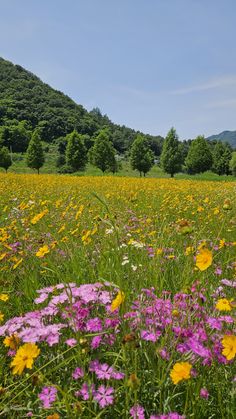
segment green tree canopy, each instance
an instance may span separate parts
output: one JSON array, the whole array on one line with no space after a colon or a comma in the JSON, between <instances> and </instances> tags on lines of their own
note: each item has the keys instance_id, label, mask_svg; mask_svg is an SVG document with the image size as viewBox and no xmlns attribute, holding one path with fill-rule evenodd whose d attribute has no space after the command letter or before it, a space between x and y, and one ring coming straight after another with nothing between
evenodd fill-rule
<instances>
[{"instance_id":1,"label":"green tree canopy","mask_svg":"<svg viewBox=\"0 0 236 419\"><path fill-rule=\"evenodd\" d=\"M213 149L212 155L213 159L213 161L212 170L219 175L227 174L228 175L230 171L230 167L229 166L232 155L232 152L230 146L226 143L222 143L221 141L217 141Z\"/></svg>"},{"instance_id":2,"label":"green tree canopy","mask_svg":"<svg viewBox=\"0 0 236 419\"><path fill-rule=\"evenodd\" d=\"M11 124L3 126L0 129L0 136L3 143L3 144L14 152L25 152L28 146L30 140L31 134L30 128L28 122L26 121L22 121L18 122L16 121Z\"/></svg>"},{"instance_id":3,"label":"green tree canopy","mask_svg":"<svg viewBox=\"0 0 236 419\"><path fill-rule=\"evenodd\" d=\"M0 167L4 168L6 171L6 173L8 169L11 165L12 164L10 155L9 151L7 147L3 146L4 147L0 147Z\"/></svg>"},{"instance_id":4,"label":"green tree canopy","mask_svg":"<svg viewBox=\"0 0 236 419\"><path fill-rule=\"evenodd\" d=\"M209 146L206 139L202 136L198 136L197 138L193 140L190 146L187 157L186 156L185 162L188 173L193 174L197 173L201 173L211 169L213 161L212 154Z\"/></svg>"},{"instance_id":5,"label":"green tree canopy","mask_svg":"<svg viewBox=\"0 0 236 419\"><path fill-rule=\"evenodd\" d=\"M84 139L82 134L78 134L78 133L75 129L72 133L67 135L66 137L67 141L66 154L66 164L71 167L72 167L74 171L84 170L85 167L88 159L87 158L87 152L86 148L84 144Z\"/></svg>"},{"instance_id":6,"label":"green tree canopy","mask_svg":"<svg viewBox=\"0 0 236 419\"><path fill-rule=\"evenodd\" d=\"M102 170L103 172L107 171L111 171L113 172L117 170L115 155L115 150L110 140L109 131L108 129L102 129L99 133L95 138L94 144L89 153L90 158L90 162L95 166Z\"/></svg>"},{"instance_id":7,"label":"green tree canopy","mask_svg":"<svg viewBox=\"0 0 236 419\"><path fill-rule=\"evenodd\" d=\"M178 137L175 129L172 127L168 133L164 141L161 157L160 161L162 167L165 172L169 174L173 177L175 173L176 173L181 170L181 155Z\"/></svg>"},{"instance_id":8,"label":"green tree canopy","mask_svg":"<svg viewBox=\"0 0 236 419\"><path fill-rule=\"evenodd\" d=\"M134 170L138 170L141 177L142 173L145 175L150 170L154 163L154 154L150 147L146 138L140 134L139 134L134 141L131 148L130 158L131 166Z\"/></svg>"},{"instance_id":9,"label":"green tree canopy","mask_svg":"<svg viewBox=\"0 0 236 419\"><path fill-rule=\"evenodd\" d=\"M45 160L44 155L43 149L40 136L38 130L36 129L33 133L29 145L27 149L27 153L26 160L28 167L33 168L31 169L36 169L39 174L39 170L43 165Z\"/></svg>"},{"instance_id":10,"label":"green tree canopy","mask_svg":"<svg viewBox=\"0 0 236 419\"><path fill-rule=\"evenodd\" d=\"M233 176L236 176L236 152L234 152L233 151L232 156L230 163L230 169L232 172Z\"/></svg>"}]
</instances>

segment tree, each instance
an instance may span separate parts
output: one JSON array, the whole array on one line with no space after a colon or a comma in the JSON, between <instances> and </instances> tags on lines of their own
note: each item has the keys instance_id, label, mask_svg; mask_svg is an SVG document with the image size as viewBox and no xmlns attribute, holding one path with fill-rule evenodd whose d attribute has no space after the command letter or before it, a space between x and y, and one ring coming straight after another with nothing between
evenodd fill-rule
<instances>
[{"instance_id":1,"label":"tree","mask_svg":"<svg viewBox=\"0 0 236 419\"><path fill-rule=\"evenodd\" d=\"M84 143L83 135L79 134L75 129L72 133L67 135L66 137L67 141L66 154L66 164L71 167L72 167L74 171L84 170L85 167L87 163L87 151L85 146Z\"/></svg>"},{"instance_id":2,"label":"tree","mask_svg":"<svg viewBox=\"0 0 236 419\"><path fill-rule=\"evenodd\" d=\"M106 170L111 172L117 171L117 168L115 154L115 150L110 140L109 133L108 129L102 129L99 133L95 138L94 144L89 153L90 158L90 162L95 166L102 170L103 174Z\"/></svg>"},{"instance_id":3,"label":"tree","mask_svg":"<svg viewBox=\"0 0 236 419\"><path fill-rule=\"evenodd\" d=\"M236 152L234 152L233 151L232 156L230 163L230 168L232 172L233 176L236 176Z\"/></svg>"},{"instance_id":4,"label":"tree","mask_svg":"<svg viewBox=\"0 0 236 419\"><path fill-rule=\"evenodd\" d=\"M9 149L10 149L14 152L25 152L29 143L31 133L30 130L29 124L25 121L21 121L17 124L13 123L14 124L6 125L1 127L0 136L2 140L4 145Z\"/></svg>"},{"instance_id":5,"label":"tree","mask_svg":"<svg viewBox=\"0 0 236 419\"><path fill-rule=\"evenodd\" d=\"M154 154L150 147L149 148L148 142L146 138L139 134L134 141L131 147L131 150L130 157L131 166L134 170L138 170L141 177L143 172L144 175L150 170L154 163Z\"/></svg>"},{"instance_id":6,"label":"tree","mask_svg":"<svg viewBox=\"0 0 236 419\"><path fill-rule=\"evenodd\" d=\"M175 173L176 173L181 170L181 155L178 137L175 129L172 127L168 133L164 141L162 152L160 160L161 164L161 166L165 172L169 174L173 177Z\"/></svg>"},{"instance_id":7,"label":"tree","mask_svg":"<svg viewBox=\"0 0 236 419\"><path fill-rule=\"evenodd\" d=\"M8 168L12 165L11 158L9 151L7 147L4 146L0 148L0 167L3 167L6 171L7 173Z\"/></svg>"},{"instance_id":8,"label":"tree","mask_svg":"<svg viewBox=\"0 0 236 419\"><path fill-rule=\"evenodd\" d=\"M39 170L43 165L45 160L44 155L43 149L40 136L38 130L36 129L33 133L27 149L27 154L26 158L27 166L33 169L36 169L39 175Z\"/></svg>"},{"instance_id":9,"label":"tree","mask_svg":"<svg viewBox=\"0 0 236 419\"><path fill-rule=\"evenodd\" d=\"M211 169L213 161L212 154L210 150L210 148L204 136L198 136L197 138L193 140L190 146L187 157L186 156L185 162L188 173L193 174L200 173Z\"/></svg>"},{"instance_id":10,"label":"tree","mask_svg":"<svg viewBox=\"0 0 236 419\"><path fill-rule=\"evenodd\" d=\"M229 164L232 156L232 152L230 146L226 143L222 143L221 141L217 141L213 149L212 155L213 159L213 163L212 168L213 172L217 173L218 175L229 174L230 170Z\"/></svg>"}]
</instances>

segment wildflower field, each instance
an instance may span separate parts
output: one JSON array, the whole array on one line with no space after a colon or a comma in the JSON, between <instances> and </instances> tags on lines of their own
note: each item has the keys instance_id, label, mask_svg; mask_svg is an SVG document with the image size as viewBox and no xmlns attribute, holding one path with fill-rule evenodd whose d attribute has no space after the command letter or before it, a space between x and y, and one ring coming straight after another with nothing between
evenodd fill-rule
<instances>
[{"instance_id":1,"label":"wildflower field","mask_svg":"<svg viewBox=\"0 0 236 419\"><path fill-rule=\"evenodd\" d=\"M236 229L236 182L210 182L168 179L141 179L105 177L76 177L49 175L28 175L0 174L0 385L0 417L7 418L124 418L148 419L167 418L236 418L236 331L235 322L236 300L236 265L235 261Z\"/></svg>"}]
</instances>

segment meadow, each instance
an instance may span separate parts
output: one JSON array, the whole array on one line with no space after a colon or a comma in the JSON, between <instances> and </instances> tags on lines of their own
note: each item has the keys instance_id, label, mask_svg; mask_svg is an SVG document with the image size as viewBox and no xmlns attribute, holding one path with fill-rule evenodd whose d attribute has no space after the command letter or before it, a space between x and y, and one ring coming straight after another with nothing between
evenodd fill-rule
<instances>
[{"instance_id":1,"label":"meadow","mask_svg":"<svg viewBox=\"0 0 236 419\"><path fill-rule=\"evenodd\" d=\"M236 346L235 312L236 266L235 256L236 234L236 182L214 182L185 179L144 179L114 176L70 176L0 173L0 362L0 417L7 418L115 418L155 419L202 418L235 418L236 372L235 364Z\"/></svg>"}]
</instances>

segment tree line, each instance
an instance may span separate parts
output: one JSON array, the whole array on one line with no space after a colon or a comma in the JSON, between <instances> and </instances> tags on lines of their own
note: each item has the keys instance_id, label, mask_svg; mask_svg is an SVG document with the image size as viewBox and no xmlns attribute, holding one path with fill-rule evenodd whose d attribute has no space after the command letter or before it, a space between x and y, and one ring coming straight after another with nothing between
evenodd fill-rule
<instances>
[{"instance_id":1,"label":"tree line","mask_svg":"<svg viewBox=\"0 0 236 419\"><path fill-rule=\"evenodd\" d=\"M202 135L193 140L185 143L179 141L175 128L171 128L164 141L159 161L157 160L157 156L152 149L148 140L144 135L138 134L131 146L126 157L129 159L132 169L137 170L141 175L146 176L155 163L159 163L164 172L168 174L172 177L177 173L183 171L189 174L196 174L211 170L219 175L228 174L232 173L236 177L236 154L232 150L229 144L218 141L211 145ZM57 165L59 173L71 173L85 170L88 161L103 172L118 172L121 168L121 162L120 157L112 142L109 128L103 128L98 132L92 142L89 137L80 133L75 130L68 134L57 143L58 151ZM39 172L45 161L45 155L42 144L40 128L36 128L33 133L28 145L26 155L26 160L27 166ZM2 167L7 171L12 163L11 155L8 148L4 144L0 136L0 167Z\"/></svg>"}]
</instances>

